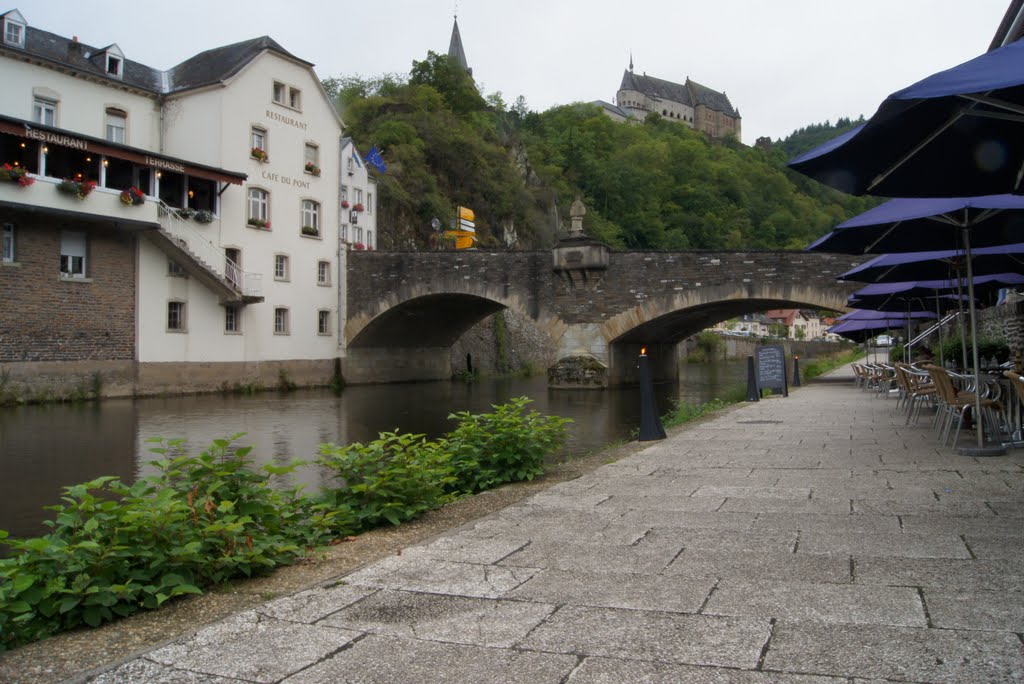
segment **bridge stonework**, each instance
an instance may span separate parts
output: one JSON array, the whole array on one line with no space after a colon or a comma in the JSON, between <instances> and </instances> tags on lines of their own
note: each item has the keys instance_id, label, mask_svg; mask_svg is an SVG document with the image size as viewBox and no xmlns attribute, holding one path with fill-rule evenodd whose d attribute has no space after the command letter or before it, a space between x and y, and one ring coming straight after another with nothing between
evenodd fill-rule
<instances>
[{"instance_id":1,"label":"bridge stonework","mask_svg":"<svg viewBox=\"0 0 1024 684\"><path fill-rule=\"evenodd\" d=\"M550 339L560 361L582 357L595 360L607 370L599 386L635 383L635 358L645 345L656 377L674 377L677 342L719 321L771 308L845 309L847 296L857 285L836 282L835 278L858 263L856 257L788 251L711 252L701 251L672 252L662 251L613 252L597 267L574 266L555 250L540 252L350 252L347 262L345 353L341 363L345 380L352 384L450 378L449 348L475 323L505 307L531 318Z\"/></svg>"}]
</instances>

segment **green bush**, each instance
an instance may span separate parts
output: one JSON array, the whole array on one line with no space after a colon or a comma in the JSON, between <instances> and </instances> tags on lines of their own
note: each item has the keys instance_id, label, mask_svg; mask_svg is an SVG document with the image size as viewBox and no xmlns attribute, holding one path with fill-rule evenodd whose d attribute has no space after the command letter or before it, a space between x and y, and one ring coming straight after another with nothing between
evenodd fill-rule
<instances>
[{"instance_id":1,"label":"green bush","mask_svg":"<svg viewBox=\"0 0 1024 684\"><path fill-rule=\"evenodd\" d=\"M351 529L338 528L340 532L348 534L378 526L386 521L398 525L446 502L450 485L455 482L448 456L440 443L427 441L422 434L400 434L396 432L381 433L378 439L367 443L354 443L344 446L329 444L320 445L321 453L317 463L331 470L342 486L323 492L323 504L351 523Z\"/></svg>"},{"instance_id":2,"label":"green bush","mask_svg":"<svg viewBox=\"0 0 1024 684\"><path fill-rule=\"evenodd\" d=\"M230 440L217 440L197 458L182 453L180 440L152 449L166 458L154 462L160 473L129 486L111 476L65 488L64 503L50 507L55 513L48 535L25 540L5 540L12 554L0 561L0 650L84 624L91 626L141 610L155 608L174 596L200 592L202 587L240 576L250 576L296 560L330 528L331 516L308 506L297 489L281 491L269 487L270 475L290 473L297 464L282 467L264 466L264 474L252 471L246 461L249 447L230 450Z\"/></svg>"},{"instance_id":3,"label":"green bush","mask_svg":"<svg viewBox=\"0 0 1024 684\"><path fill-rule=\"evenodd\" d=\"M271 477L290 475L302 462L253 470L247 460L251 447L234 448L231 443L241 435L215 441L197 457L185 453L182 440L162 441L153 450L162 458L152 463L159 472L130 486L111 476L66 488L63 503L48 508L55 513L48 535L24 540L11 539L0 529L0 540L12 553L0 561L0 651L82 625L90 626L158 606L177 595L202 593L203 588L235 578L252 576L295 561L336 537L351 534L389 522L398 525L461 494L541 474L544 456L563 444L565 419L524 413L526 397L496 407L492 414L453 414L459 425L447 438L430 442L421 435L387 432L368 444L322 445L318 463L332 471L340 485L306 498L299 488L271 488Z\"/></svg>"},{"instance_id":4,"label":"green bush","mask_svg":"<svg viewBox=\"0 0 1024 684\"><path fill-rule=\"evenodd\" d=\"M510 482L532 479L543 473L543 462L545 455L556 451L563 445L565 438L565 427L571 420L553 416L545 417L535 411L524 412L531 399L520 397L501 405L493 405L494 412L482 414L471 414L466 411L450 414L448 419L458 421L457 428L446 436L445 447L451 456L451 462L456 479L453 489L460 492L472 493Z\"/></svg>"}]
</instances>

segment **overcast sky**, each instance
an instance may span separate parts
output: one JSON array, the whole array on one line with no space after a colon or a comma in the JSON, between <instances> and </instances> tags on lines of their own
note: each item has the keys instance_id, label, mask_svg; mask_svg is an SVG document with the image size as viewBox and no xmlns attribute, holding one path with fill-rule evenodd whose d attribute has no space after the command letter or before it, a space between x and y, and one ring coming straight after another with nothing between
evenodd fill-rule
<instances>
[{"instance_id":1,"label":"overcast sky","mask_svg":"<svg viewBox=\"0 0 1024 684\"><path fill-rule=\"evenodd\" d=\"M612 102L632 51L635 71L678 83L690 79L727 94L742 116L743 141L751 145L758 136L783 137L805 124L872 114L885 96L932 73L958 64L986 50L1010 0L636 0L630 4L619 0L459 0L458 20L468 61L485 94L500 92L509 105L522 94L530 109L542 111L554 105L601 99ZM205 49L268 34L294 55L314 63L318 76L407 74L413 60L423 60L429 50L447 53L456 3L452 0L292 0L273 2L254 0L173 0L166 2L107 3L78 0L13 0L1 9L19 8L29 24L100 48L116 42L128 58L164 70Z\"/></svg>"}]
</instances>

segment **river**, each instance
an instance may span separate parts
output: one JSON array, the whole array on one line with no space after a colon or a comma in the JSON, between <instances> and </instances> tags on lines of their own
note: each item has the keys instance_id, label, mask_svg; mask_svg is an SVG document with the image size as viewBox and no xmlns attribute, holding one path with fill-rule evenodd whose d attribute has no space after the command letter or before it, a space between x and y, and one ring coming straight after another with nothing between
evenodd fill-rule
<instances>
[{"instance_id":1,"label":"river","mask_svg":"<svg viewBox=\"0 0 1024 684\"><path fill-rule=\"evenodd\" d=\"M446 416L464 409L478 414L513 397L528 396L537 412L572 418L566 450L571 455L590 451L629 437L639 424L639 390L549 390L544 376L509 379L484 379L471 383L458 381L348 387L338 395L326 390L301 390L283 394L271 392L249 396L219 395L113 400L72 404L22 406L0 410L0 528L20 538L44 533L43 520L50 516L42 507L59 501L62 487L113 474L128 482L152 473L149 437L182 438L197 452L216 438L245 432L239 443L254 446L252 456L257 463L286 463L295 458L314 460L320 443L331 442L341 444L374 439L380 431L396 430L439 436L455 425ZM704 364L680 364L680 382L655 385L655 392L660 411L664 414L675 401L704 402L736 386L745 386L746 362L741 360ZM311 465L294 476L312 489L319 487L324 473Z\"/></svg>"}]
</instances>

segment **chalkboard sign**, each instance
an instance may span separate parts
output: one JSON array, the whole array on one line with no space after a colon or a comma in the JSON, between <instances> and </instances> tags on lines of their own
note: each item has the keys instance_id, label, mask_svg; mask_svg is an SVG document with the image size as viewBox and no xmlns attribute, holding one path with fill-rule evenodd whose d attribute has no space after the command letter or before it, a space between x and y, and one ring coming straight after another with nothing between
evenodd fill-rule
<instances>
[{"instance_id":1,"label":"chalkboard sign","mask_svg":"<svg viewBox=\"0 0 1024 684\"><path fill-rule=\"evenodd\" d=\"M756 348L758 389L768 389L780 393L784 396L788 396L788 387L786 377L786 373L784 349L780 344L773 346L760 346Z\"/></svg>"}]
</instances>

